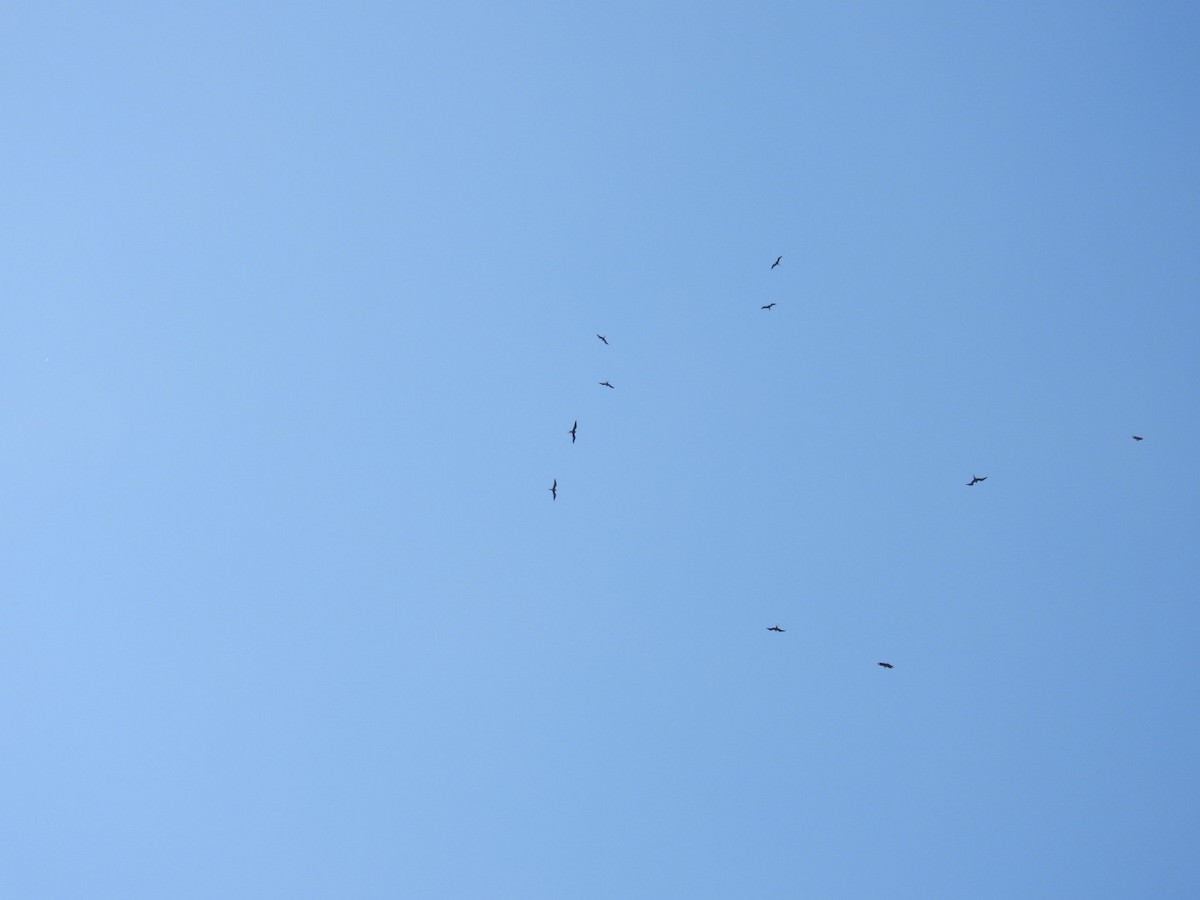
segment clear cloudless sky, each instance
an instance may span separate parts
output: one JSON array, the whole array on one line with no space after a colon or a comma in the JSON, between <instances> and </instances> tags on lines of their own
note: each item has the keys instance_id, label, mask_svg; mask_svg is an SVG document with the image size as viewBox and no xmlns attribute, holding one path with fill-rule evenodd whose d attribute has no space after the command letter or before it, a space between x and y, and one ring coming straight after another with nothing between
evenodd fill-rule
<instances>
[{"instance_id":1,"label":"clear cloudless sky","mask_svg":"<svg viewBox=\"0 0 1200 900\"><path fill-rule=\"evenodd\" d=\"M0 893L11 898L513 898L1192 898L1200 895L1199 617L1200 7L1192 2L342 2L16 2L0 12L0 98Z\"/></svg>"}]
</instances>

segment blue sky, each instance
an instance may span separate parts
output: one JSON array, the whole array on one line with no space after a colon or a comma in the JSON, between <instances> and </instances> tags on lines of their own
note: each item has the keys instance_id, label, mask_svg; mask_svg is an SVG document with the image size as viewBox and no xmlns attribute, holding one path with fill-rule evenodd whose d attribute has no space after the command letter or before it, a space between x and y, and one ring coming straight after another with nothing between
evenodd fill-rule
<instances>
[{"instance_id":1,"label":"blue sky","mask_svg":"<svg viewBox=\"0 0 1200 900\"><path fill-rule=\"evenodd\" d=\"M1200 10L1188 3L473 4L17 4L3 13L3 162L0 651L0 872L14 898L376 898L1191 897L1197 894L1197 482Z\"/></svg>"}]
</instances>

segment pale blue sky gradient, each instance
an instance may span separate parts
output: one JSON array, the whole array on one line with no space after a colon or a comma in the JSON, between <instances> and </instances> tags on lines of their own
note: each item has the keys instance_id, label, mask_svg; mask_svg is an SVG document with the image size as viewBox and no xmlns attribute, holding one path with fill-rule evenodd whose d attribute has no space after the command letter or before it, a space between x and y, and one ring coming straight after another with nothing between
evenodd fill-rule
<instances>
[{"instance_id":1,"label":"pale blue sky gradient","mask_svg":"<svg viewBox=\"0 0 1200 900\"><path fill-rule=\"evenodd\" d=\"M0 332L0 893L16 898L836 898L1194 897L1200 894L1197 745L1200 314L1200 8L1191 3L203 3L14 3L0 15L4 120Z\"/></svg>"}]
</instances>

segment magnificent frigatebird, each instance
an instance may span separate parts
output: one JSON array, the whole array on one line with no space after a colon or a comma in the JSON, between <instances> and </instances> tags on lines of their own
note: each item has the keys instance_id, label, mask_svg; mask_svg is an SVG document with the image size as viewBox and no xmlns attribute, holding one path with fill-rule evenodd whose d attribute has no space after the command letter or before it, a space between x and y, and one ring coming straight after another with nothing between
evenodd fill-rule
<instances>
[{"instance_id":1,"label":"magnificent frigatebird","mask_svg":"<svg viewBox=\"0 0 1200 900\"><path fill-rule=\"evenodd\" d=\"M552 485L553 486L549 489L552 494L552 500L556 500L557 496L557 482L555 478Z\"/></svg>"},{"instance_id":2,"label":"magnificent frigatebird","mask_svg":"<svg viewBox=\"0 0 1200 900\"><path fill-rule=\"evenodd\" d=\"M784 633L786 630L780 627L777 624L766 629L773 632Z\"/></svg>"},{"instance_id":3,"label":"magnificent frigatebird","mask_svg":"<svg viewBox=\"0 0 1200 900\"><path fill-rule=\"evenodd\" d=\"M893 669L895 667L891 664L886 662L879 662L878 665L885 668L889 669Z\"/></svg>"},{"instance_id":4,"label":"magnificent frigatebird","mask_svg":"<svg viewBox=\"0 0 1200 900\"><path fill-rule=\"evenodd\" d=\"M608 345L609 342L608 342L606 337L602 335L598 334L595 335L605 344Z\"/></svg>"},{"instance_id":5,"label":"magnificent frigatebird","mask_svg":"<svg viewBox=\"0 0 1200 900\"><path fill-rule=\"evenodd\" d=\"M769 310L775 306L777 304L774 302L762 306L761 309L768 310Z\"/></svg>"},{"instance_id":6,"label":"magnificent frigatebird","mask_svg":"<svg viewBox=\"0 0 1200 900\"><path fill-rule=\"evenodd\" d=\"M1144 436L1134 435L1131 437L1136 441L1140 441L1144 440Z\"/></svg>"},{"instance_id":7,"label":"magnificent frigatebird","mask_svg":"<svg viewBox=\"0 0 1200 900\"><path fill-rule=\"evenodd\" d=\"M776 267L780 264L782 257L783 256L779 256L774 262L770 268L772 269Z\"/></svg>"},{"instance_id":8,"label":"magnificent frigatebird","mask_svg":"<svg viewBox=\"0 0 1200 900\"><path fill-rule=\"evenodd\" d=\"M613 385L606 380L599 383L602 386L606 386L606 387L615 389Z\"/></svg>"},{"instance_id":9,"label":"magnificent frigatebird","mask_svg":"<svg viewBox=\"0 0 1200 900\"><path fill-rule=\"evenodd\" d=\"M980 477L973 474L972 481L966 484L966 486L974 486L976 483L985 481L987 480L987 476Z\"/></svg>"},{"instance_id":10,"label":"magnificent frigatebird","mask_svg":"<svg viewBox=\"0 0 1200 900\"><path fill-rule=\"evenodd\" d=\"M577 425L577 419L573 425L572 429L569 432L572 438L572 443L575 443L576 439Z\"/></svg>"}]
</instances>

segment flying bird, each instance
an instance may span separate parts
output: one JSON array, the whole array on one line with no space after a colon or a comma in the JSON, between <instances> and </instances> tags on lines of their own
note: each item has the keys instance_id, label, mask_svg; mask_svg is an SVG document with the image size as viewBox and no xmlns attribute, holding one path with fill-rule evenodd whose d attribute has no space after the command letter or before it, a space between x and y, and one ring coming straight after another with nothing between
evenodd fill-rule
<instances>
[{"instance_id":1,"label":"flying bird","mask_svg":"<svg viewBox=\"0 0 1200 900\"><path fill-rule=\"evenodd\" d=\"M549 489L552 494L552 500L556 500L557 496L557 482L555 478L552 485L553 486Z\"/></svg>"},{"instance_id":2,"label":"flying bird","mask_svg":"<svg viewBox=\"0 0 1200 900\"><path fill-rule=\"evenodd\" d=\"M879 662L878 665L887 669L892 669L895 667L891 664L886 662Z\"/></svg>"},{"instance_id":3,"label":"flying bird","mask_svg":"<svg viewBox=\"0 0 1200 900\"><path fill-rule=\"evenodd\" d=\"M572 438L572 443L575 443L576 439L577 425L577 419L573 424L572 428L569 432Z\"/></svg>"},{"instance_id":4,"label":"flying bird","mask_svg":"<svg viewBox=\"0 0 1200 900\"><path fill-rule=\"evenodd\" d=\"M1132 437L1135 441L1139 441L1139 442L1144 440L1144 436L1133 435Z\"/></svg>"},{"instance_id":5,"label":"flying bird","mask_svg":"<svg viewBox=\"0 0 1200 900\"><path fill-rule=\"evenodd\" d=\"M606 337L602 335L598 334L595 335L606 345L610 344L609 343Z\"/></svg>"},{"instance_id":6,"label":"flying bird","mask_svg":"<svg viewBox=\"0 0 1200 900\"><path fill-rule=\"evenodd\" d=\"M985 481L987 480L987 476L980 477L973 474L971 482L967 483L966 482L966 486L974 486L976 483Z\"/></svg>"},{"instance_id":7,"label":"flying bird","mask_svg":"<svg viewBox=\"0 0 1200 900\"><path fill-rule=\"evenodd\" d=\"M783 256L779 256L770 267L772 269L776 267L780 264L782 257Z\"/></svg>"},{"instance_id":8,"label":"flying bird","mask_svg":"<svg viewBox=\"0 0 1200 900\"><path fill-rule=\"evenodd\" d=\"M784 633L786 630L780 627L777 624L766 629L769 631L781 633Z\"/></svg>"},{"instance_id":9,"label":"flying bird","mask_svg":"<svg viewBox=\"0 0 1200 900\"><path fill-rule=\"evenodd\" d=\"M776 305L778 305L774 302L762 306L761 309L768 310L772 308Z\"/></svg>"},{"instance_id":10,"label":"flying bird","mask_svg":"<svg viewBox=\"0 0 1200 900\"><path fill-rule=\"evenodd\" d=\"M606 380L599 383L601 386L605 386L609 388L615 389L613 385Z\"/></svg>"}]
</instances>

